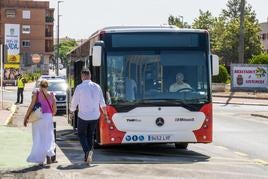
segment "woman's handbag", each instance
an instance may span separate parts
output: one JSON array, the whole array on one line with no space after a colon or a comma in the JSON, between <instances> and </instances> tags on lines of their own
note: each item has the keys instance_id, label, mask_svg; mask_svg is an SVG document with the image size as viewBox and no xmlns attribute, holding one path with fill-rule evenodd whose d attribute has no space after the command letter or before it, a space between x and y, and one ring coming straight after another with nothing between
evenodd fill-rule
<instances>
[{"instance_id":1,"label":"woman's handbag","mask_svg":"<svg viewBox=\"0 0 268 179\"><path fill-rule=\"evenodd\" d=\"M41 104L42 103L38 102L38 92L37 90L37 95L35 104L31 113L29 116L28 121L29 122L33 123L41 119L42 115Z\"/></svg>"}]
</instances>

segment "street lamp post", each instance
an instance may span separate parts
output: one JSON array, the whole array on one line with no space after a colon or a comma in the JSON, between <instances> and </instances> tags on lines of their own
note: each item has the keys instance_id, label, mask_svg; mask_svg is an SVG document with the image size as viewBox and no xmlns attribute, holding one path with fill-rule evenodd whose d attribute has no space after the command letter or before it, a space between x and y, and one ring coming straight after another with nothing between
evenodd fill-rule
<instances>
[{"instance_id":1,"label":"street lamp post","mask_svg":"<svg viewBox=\"0 0 268 179\"><path fill-rule=\"evenodd\" d=\"M64 1L57 1L57 13L58 11L57 20L57 46L56 61L56 75L59 76L59 36L60 22L59 23L60 19L59 6L59 4L63 2Z\"/></svg>"}]
</instances>

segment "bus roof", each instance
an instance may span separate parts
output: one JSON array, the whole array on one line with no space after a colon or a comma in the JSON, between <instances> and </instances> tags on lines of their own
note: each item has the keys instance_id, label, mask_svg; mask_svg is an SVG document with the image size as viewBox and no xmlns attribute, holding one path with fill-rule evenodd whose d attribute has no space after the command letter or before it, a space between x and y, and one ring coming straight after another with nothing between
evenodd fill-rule
<instances>
[{"instance_id":1,"label":"bus roof","mask_svg":"<svg viewBox=\"0 0 268 179\"><path fill-rule=\"evenodd\" d=\"M197 29L179 28L173 25L165 25L161 26L116 26L106 27L97 31L90 36L92 37L102 32L107 33L114 33L131 32L188 32L203 33L207 32L207 30Z\"/></svg>"},{"instance_id":2,"label":"bus roof","mask_svg":"<svg viewBox=\"0 0 268 179\"><path fill-rule=\"evenodd\" d=\"M99 34L104 33L125 33L130 32L128 33L135 32L139 33L144 32L175 32L198 33L205 33L208 31L206 30L198 29L178 28L177 26L171 25L164 25L160 26L112 26L103 28L97 31L90 36L87 40L67 54L68 58L69 57L73 55L77 55L81 57L85 57L88 56L89 48L90 48L90 40L98 36ZM87 51L88 51L82 54L82 49L84 46Z\"/></svg>"}]
</instances>

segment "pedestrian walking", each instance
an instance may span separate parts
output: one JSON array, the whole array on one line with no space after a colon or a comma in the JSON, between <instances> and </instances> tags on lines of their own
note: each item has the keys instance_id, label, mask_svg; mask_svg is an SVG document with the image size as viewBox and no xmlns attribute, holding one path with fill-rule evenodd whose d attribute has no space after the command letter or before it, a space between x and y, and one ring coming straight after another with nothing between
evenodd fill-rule
<instances>
[{"instance_id":1,"label":"pedestrian walking","mask_svg":"<svg viewBox=\"0 0 268 179\"><path fill-rule=\"evenodd\" d=\"M18 103L22 104L23 102L23 94L26 81L24 77L20 74L18 74L17 85L17 99L16 104L20 104Z\"/></svg>"},{"instance_id":2,"label":"pedestrian walking","mask_svg":"<svg viewBox=\"0 0 268 179\"><path fill-rule=\"evenodd\" d=\"M78 136L82 147L84 152L84 161L89 165L92 161L93 152L94 144L94 136L100 114L100 108L101 108L106 121L109 122L105 103L102 90L99 85L91 81L91 72L87 69L82 69L81 75L82 83L77 86L72 99L70 111L73 113L78 107L78 122L77 126L78 130Z\"/></svg>"},{"instance_id":3,"label":"pedestrian walking","mask_svg":"<svg viewBox=\"0 0 268 179\"><path fill-rule=\"evenodd\" d=\"M42 166L45 161L47 158L47 164L53 163L52 162L51 157L55 156L55 142L53 128L53 116L54 114L55 116L57 107L56 106L56 102L53 93L48 93L48 81L43 79L40 83L39 90L33 92L32 99L30 106L29 106L24 118L24 126L26 127L27 126L30 114L32 111L35 104L35 103L39 102L41 105L42 116L41 119L37 120L38 121L32 123L32 134L33 142L31 152L28 158L27 159L28 162L34 163L38 163Z\"/></svg>"}]
</instances>

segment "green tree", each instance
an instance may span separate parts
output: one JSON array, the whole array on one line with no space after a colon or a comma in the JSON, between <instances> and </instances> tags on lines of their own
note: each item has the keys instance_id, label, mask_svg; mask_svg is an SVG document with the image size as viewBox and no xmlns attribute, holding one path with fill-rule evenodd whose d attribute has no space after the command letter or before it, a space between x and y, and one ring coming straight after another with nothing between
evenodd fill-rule
<instances>
[{"instance_id":1,"label":"green tree","mask_svg":"<svg viewBox=\"0 0 268 179\"><path fill-rule=\"evenodd\" d=\"M225 31L225 20L221 17L216 17L214 20L214 24L212 29L210 31L211 37L210 42L211 40L211 49L212 53L217 54L218 56L222 57L221 52L222 47L223 43L223 34Z\"/></svg>"},{"instance_id":2,"label":"green tree","mask_svg":"<svg viewBox=\"0 0 268 179\"><path fill-rule=\"evenodd\" d=\"M218 38L220 44L218 44L217 49L218 54L223 58L224 62L228 65L231 63L238 63L238 57L239 35L239 24L240 10L239 12L240 6L240 0L229 0L227 4L227 9L223 10L222 14L219 18L223 19L224 23L221 22L222 34L220 34L215 38ZM261 31L257 18L256 20L256 15L252 8L249 4L246 4L245 9L245 21L244 19L245 25L245 42L244 46L245 54L245 63L254 55L260 54L262 52L262 48L259 35L260 29Z\"/></svg>"},{"instance_id":3,"label":"green tree","mask_svg":"<svg viewBox=\"0 0 268 179\"><path fill-rule=\"evenodd\" d=\"M215 18L212 15L210 11L205 11L205 12L201 10L199 10L199 14L200 14L198 18L195 18L193 23L192 26L193 28L198 29L205 29L209 31L211 31L214 25Z\"/></svg>"},{"instance_id":4,"label":"green tree","mask_svg":"<svg viewBox=\"0 0 268 179\"><path fill-rule=\"evenodd\" d=\"M69 39L62 41L59 45L59 58L63 60L64 63L66 63L66 59L67 61L66 57L68 53L76 47L77 47L77 42L73 39Z\"/></svg>"},{"instance_id":5,"label":"green tree","mask_svg":"<svg viewBox=\"0 0 268 179\"><path fill-rule=\"evenodd\" d=\"M176 17L172 15L170 15L168 19L168 24L170 25L174 25L180 28L190 28L191 26L186 22L184 22L182 18L184 17Z\"/></svg>"},{"instance_id":6,"label":"green tree","mask_svg":"<svg viewBox=\"0 0 268 179\"><path fill-rule=\"evenodd\" d=\"M268 53L261 53L263 54L256 55L252 57L249 61L250 64L268 64Z\"/></svg>"},{"instance_id":7,"label":"green tree","mask_svg":"<svg viewBox=\"0 0 268 179\"><path fill-rule=\"evenodd\" d=\"M215 49L217 45L216 37L222 33L221 31L221 27L220 26L217 31L216 29L215 31L217 23L217 18L213 17L210 11L205 11L199 10L199 15L198 17L194 19L194 21L192 25L193 28L198 29L204 29L208 30L210 34L211 48L213 53L215 53Z\"/></svg>"},{"instance_id":8,"label":"green tree","mask_svg":"<svg viewBox=\"0 0 268 179\"><path fill-rule=\"evenodd\" d=\"M222 15L228 20L230 20L235 19L240 17L240 1L242 0L229 0L226 5L227 7L227 9L223 9L222 11Z\"/></svg>"}]
</instances>

